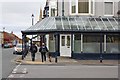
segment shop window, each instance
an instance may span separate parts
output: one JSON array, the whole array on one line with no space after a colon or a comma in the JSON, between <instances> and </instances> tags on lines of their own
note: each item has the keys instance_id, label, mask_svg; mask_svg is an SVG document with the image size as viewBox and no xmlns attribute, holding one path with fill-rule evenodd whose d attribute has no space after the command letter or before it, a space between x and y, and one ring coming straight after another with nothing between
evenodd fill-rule
<instances>
[{"instance_id":1,"label":"shop window","mask_svg":"<svg viewBox=\"0 0 120 80\"><path fill-rule=\"evenodd\" d=\"M106 53L120 53L119 44L120 46L120 39L119 35L107 35L107 37L106 41L107 39L106 43L107 41L106 49Z\"/></svg>"}]
</instances>

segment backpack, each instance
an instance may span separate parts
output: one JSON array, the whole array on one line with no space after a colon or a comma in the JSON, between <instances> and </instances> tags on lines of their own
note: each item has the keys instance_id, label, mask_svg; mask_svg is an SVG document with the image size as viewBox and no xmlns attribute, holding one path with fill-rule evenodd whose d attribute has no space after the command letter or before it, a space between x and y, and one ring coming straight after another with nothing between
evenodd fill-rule
<instances>
[{"instance_id":1,"label":"backpack","mask_svg":"<svg viewBox=\"0 0 120 80\"><path fill-rule=\"evenodd\" d=\"M36 53L37 52L37 48L34 46L32 50L34 50L32 51Z\"/></svg>"},{"instance_id":2,"label":"backpack","mask_svg":"<svg viewBox=\"0 0 120 80\"><path fill-rule=\"evenodd\" d=\"M46 47L42 47L41 50L41 52L46 53L47 52Z\"/></svg>"}]
</instances>

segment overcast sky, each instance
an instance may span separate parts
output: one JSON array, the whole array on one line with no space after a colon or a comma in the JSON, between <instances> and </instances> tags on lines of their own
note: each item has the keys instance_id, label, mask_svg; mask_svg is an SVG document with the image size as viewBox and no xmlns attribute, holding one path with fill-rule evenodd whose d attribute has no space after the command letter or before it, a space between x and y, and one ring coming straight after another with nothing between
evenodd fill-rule
<instances>
[{"instance_id":1,"label":"overcast sky","mask_svg":"<svg viewBox=\"0 0 120 80\"><path fill-rule=\"evenodd\" d=\"M43 0L35 1L36 0L32 1L32 0L30 1L24 0L24 2L22 1L16 2L18 1L12 0L9 2L8 2L5 0L3 1L5 2L1 1L0 4L0 30L3 30L3 27L5 27L5 31L9 32L13 31L13 33L17 35L21 38L21 30L25 30L31 26L31 17L32 13L33 13L35 17L34 22L35 23L39 20L40 10L41 7L42 9L44 5L45 7L45 1L47 0Z\"/></svg>"}]
</instances>

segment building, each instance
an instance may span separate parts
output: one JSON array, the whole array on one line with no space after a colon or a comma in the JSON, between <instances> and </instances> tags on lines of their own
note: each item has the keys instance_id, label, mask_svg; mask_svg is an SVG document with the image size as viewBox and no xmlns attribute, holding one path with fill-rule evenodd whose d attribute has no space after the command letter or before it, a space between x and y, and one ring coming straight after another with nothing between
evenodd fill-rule
<instances>
[{"instance_id":1,"label":"building","mask_svg":"<svg viewBox=\"0 0 120 80\"><path fill-rule=\"evenodd\" d=\"M4 45L5 44L9 44L9 43L13 45L16 45L18 43L22 43L22 39L21 39L17 36L14 34L12 33L14 32L9 33L4 31L1 33L3 34L3 38L1 39L3 39L2 44Z\"/></svg>"},{"instance_id":2,"label":"building","mask_svg":"<svg viewBox=\"0 0 120 80\"><path fill-rule=\"evenodd\" d=\"M54 5L54 3L50 3L51 0L50 0L46 2L46 4L44 12L47 12L47 14L44 14L44 19L35 25L24 31L22 31L23 37L23 41L27 35L36 35L36 34L41 37L41 42L45 42L50 52L56 54L57 56L61 56L70 57L78 59L118 59L118 58L120 51L119 47L120 41L119 33L120 29L120 27L119 23L120 19L117 14L119 7L118 9L119 0L118 1L112 0L99 0L101 1L95 0L57 0L56 5L57 6L52 7L50 7ZM49 13L54 13L54 15L52 14ZM52 9L54 8L55 10Z\"/></svg>"},{"instance_id":3,"label":"building","mask_svg":"<svg viewBox=\"0 0 120 80\"><path fill-rule=\"evenodd\" d=\"M0 46L2 46L3 40L3 34L1 30L0 32Z\"/></svg>"}]
</instances>

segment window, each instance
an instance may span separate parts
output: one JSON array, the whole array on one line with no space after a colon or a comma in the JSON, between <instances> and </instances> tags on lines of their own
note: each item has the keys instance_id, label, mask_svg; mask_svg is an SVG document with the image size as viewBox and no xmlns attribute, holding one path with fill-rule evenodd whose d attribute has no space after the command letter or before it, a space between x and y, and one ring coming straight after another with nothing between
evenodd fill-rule
<instances>
[{"instance_id":1,"label":"window","mask_svg":"<svg viewBox=\"0 0 120 80\"><path fill-rule=\"evenodd\" d=\"M89 14L87 15L91 14L94 14L94 7L95 3L94 5L94 0L71 0L70 9L70 13L72 14L76 13L77 14Z\"/></svg>"},{"instance_id":2,"label":"window","mask_svg":"<svg viewBox=\"0 0 120 80\"><path fill-rule=\"evenodd\" d=\"M89 13L89 0L83 0L85 1L81 0L78 0L78 13Z\"/></svg>"},{"instance_id":3,"label":"window","mask_svg":"<svg viewBox=\"0 0 120 80\"><path fill-rule=\"evenodd\" d=\"M104 14L107 15L113 15L113 2L104 2Z\"/></svg>"},{"instance_id":4,"label":"window","mask_svg":"<svg viewBox=\"0 0 120 80\"><path fill-rule=\"evenodd\" d=\"M72 13L76 13L76 4L75 0L72 0L71 4L72 6L71 5L72 9Z\"/></svg>"},{"instance_id":5,"label":"window","mask_svg":"<svg viewBox=\"0 0 120 80\"><path fill-rule=\"evenodd\" d=\"M55 8L51 8L51 16L55 16Z\"/></svg>"},{"instance_id":6,"label":"window","mask_svg":"<svg viewBox=\"0 0 120 80\"><path fill-rule=\"evenodd\" d=\"M62 36L62 38L61 43L62 41L61 45L64 46L65 46L65 36Z\"/></svg>"}]
</instances>

